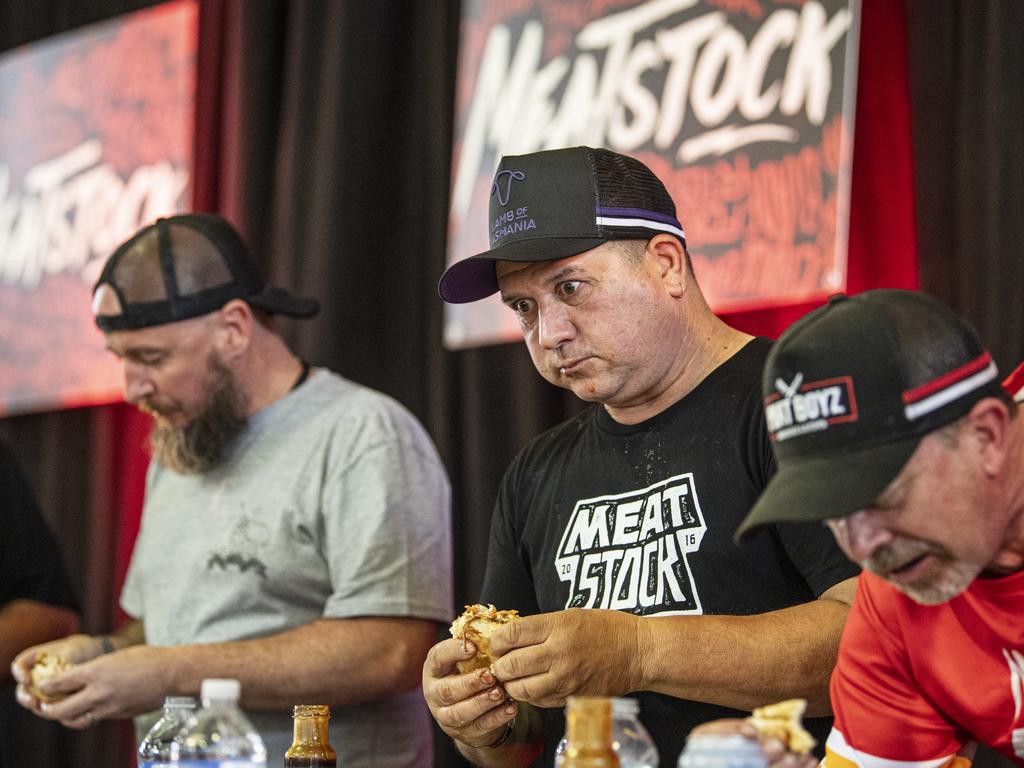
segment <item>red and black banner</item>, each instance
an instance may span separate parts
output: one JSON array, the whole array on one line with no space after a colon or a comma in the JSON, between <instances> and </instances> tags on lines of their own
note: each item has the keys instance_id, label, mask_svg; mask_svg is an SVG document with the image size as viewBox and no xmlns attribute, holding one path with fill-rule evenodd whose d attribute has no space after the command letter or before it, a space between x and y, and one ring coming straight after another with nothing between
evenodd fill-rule
<instances>
[{"instance_id":1,"label":"red and black banner","mask_svg":"<svg viewBox=\"0 0 1024 768\"><path fill-rule=\"evenodd\" d=\"M121 367L107 351L90 314L91 288L107 255L142 224L183 209L190 203L198 11L195 0L177 0L15 50L0 57L0 415L118 400L121 392Z\"/></svg>"},{"instance_id":2,"label":"red and black banner","mask_svg":"<svg viewBox=\"0 0 1024 768\"><path fill-rule=\"evenodd\" d=\"M642 159L664 182L676 202L699 282L713 309L727 312L813 301L845 288L858 9L856 0L483 0L465 1L460 55L449 245L450 262L487 249L487 206L492 174L500 156L575 145L603 146ZM514 317L493 300L446 308L445 343L454 348L519 337Z\"/></svg>"}]
</instances>

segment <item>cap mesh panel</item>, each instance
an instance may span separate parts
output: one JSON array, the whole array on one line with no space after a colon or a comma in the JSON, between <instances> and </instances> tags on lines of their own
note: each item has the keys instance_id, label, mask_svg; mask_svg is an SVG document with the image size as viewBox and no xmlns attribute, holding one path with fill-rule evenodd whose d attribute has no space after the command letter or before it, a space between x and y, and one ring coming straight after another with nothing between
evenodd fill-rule
<instances>
[{"instance_id":1,"label":"cap mesh panel","mask_svg":"<svg viewBox=\"0 0 1024 768\"><path fill-rule=\"evenodd\" d=\"M169 229L169 238L174 270L180 295L190 295L203 290L232 282L233 277L221 254L209 239L190 227L172 226Z\"/></svg>"},{"instance_id":2,"label":"cap mesh panel","mask_svg":"<svg viewBox=\"0 0 1024 768\"><path fill-rule=\"evenodd\" d=\"M905 385L911 389L931 381L937 377L957 368L980 354L982 350L967 346L969 339L954 322L947 322L945 317L937 313L934 305L917 302L912 309L904 304L898 313L888 312L891 326L897 336L905 370L908 380Z\"/></svg>"},{"instance_id":3,"label":"cap mesh panel","mask_svg":"<svg viewBox=\"0 0 1024 768\"><path fill-rule=\"evenodd\" d=\"M153 230L150 234L139 239L122 254L109 280L121 291L125 302L131 304L166 300L168 296L160 266L157 232Z\"/></svg>"},{"instance_id":4,"label":"cap mesh panel","mask_svg":"<svg viewBox=\"0 0 1024 768\"><path fill-rule=\"evenodd\" d=\"M645 165L630 157L596 149L593 154L593 160L597 182L600 206L630 208L639 208L669 215L676 217L675 205L662 183Z\"/></svg>"}]
</instances>

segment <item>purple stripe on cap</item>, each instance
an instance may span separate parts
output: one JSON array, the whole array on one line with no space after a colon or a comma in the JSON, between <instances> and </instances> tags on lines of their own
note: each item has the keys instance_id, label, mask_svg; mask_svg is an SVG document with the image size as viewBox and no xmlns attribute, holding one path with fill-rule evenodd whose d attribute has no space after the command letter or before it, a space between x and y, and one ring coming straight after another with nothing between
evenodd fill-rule
<instances>
[{"instance_id":1,"label":"purple stripe on cap","mask_svg":"<svg viewBox=\"0 0 1024 768\"><path fill-rule=\"evenodd\" d=\"M634 208L598 207L596 211L598 216L641 218L679 226L679 221L674 217L669 215L642 209Z\"/></svg>"}]
</instances>

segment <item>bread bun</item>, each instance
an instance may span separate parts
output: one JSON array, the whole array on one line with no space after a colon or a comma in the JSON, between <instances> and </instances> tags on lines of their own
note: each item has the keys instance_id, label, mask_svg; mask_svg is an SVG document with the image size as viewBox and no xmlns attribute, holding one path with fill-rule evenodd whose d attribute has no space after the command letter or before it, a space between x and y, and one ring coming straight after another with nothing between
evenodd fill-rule
<instances>
[{"instance_id":1,"label":"bread bun","mask_svg":"<svg viewBox=\"0 0 1024 768\"><path fill-rule=\"evenodd\" d=\"M52 703L66 697L68 694L44 694L39 689L40 685L58 676L70 668L72 664L61 657L45 653L41 653L37 658L36 662L31 671L31 683L29 687L31 693L39 700L46 703Z\"/></svg>"},{"instance_id":2,"label":"bread bun","mask_svg":"<svg viewBox=\"0 0 1024 768\"><path fill-rule=\"evenodd\" d=\"M490 651L490 637L497 629L519 618L517 610L497 610L494 605L465 605L465 611L452 623L450 631L453 638L471 641L477 649L476 657L456 663L460 672L464 673L483 668L489 668L495 660Z\"/></svg>"},{"instance_id":3,"label":"bread bun","mask_svg":"<svg viewBox=\"0 0 1024 768\"><path fill-rule=\"evenodd\" d=\"M788 751L800 754L807 754L816 744L816 740L802 726L802 716L806 708L806 699L791 699L755 709L747 721L756 728L760 736L778 738L787 747Z\"/></svg>"}]
</instances>

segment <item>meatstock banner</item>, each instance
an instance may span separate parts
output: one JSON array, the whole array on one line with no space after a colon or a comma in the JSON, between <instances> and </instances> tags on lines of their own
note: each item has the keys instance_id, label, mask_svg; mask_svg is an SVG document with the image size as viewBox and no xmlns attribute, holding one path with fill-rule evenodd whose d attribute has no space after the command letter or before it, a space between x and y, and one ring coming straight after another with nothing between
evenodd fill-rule
<instances>
[{"instance_id":1,"label":"meatstock banner","mask_svg":"<svg viewBox=\"0 0 1024 768\"><path fill-rule=\"evenodd\" d=\"M192 156L198 9L195 0L178 0L17 49L0 56L0 415L119 400L121 391L120 366L106 348L90 314L91 288L111 251L143 223L183 209L189 202Z\"/></svg>"},{"instance_id":2,"label":"meatstock banner","mask_svg":"<svg viewBox=\"0 0 1024 768\"><path fill-rule=\"evenodd\" d=\"M449 263L488 249L488 204L493 172L501 156L576 145L604 146L643 160L664 181L677 206L700 286L717 313L808 302L846 287L846 243L855 88L858 7L856 0L632 0L465 0L458 76L453 174L449 224ZM520 338L515 316L494 297L485 301L446 307L445 344L451 349ZM528 215L509 225L529 226Z\"/></svg>"}]
</instances>

